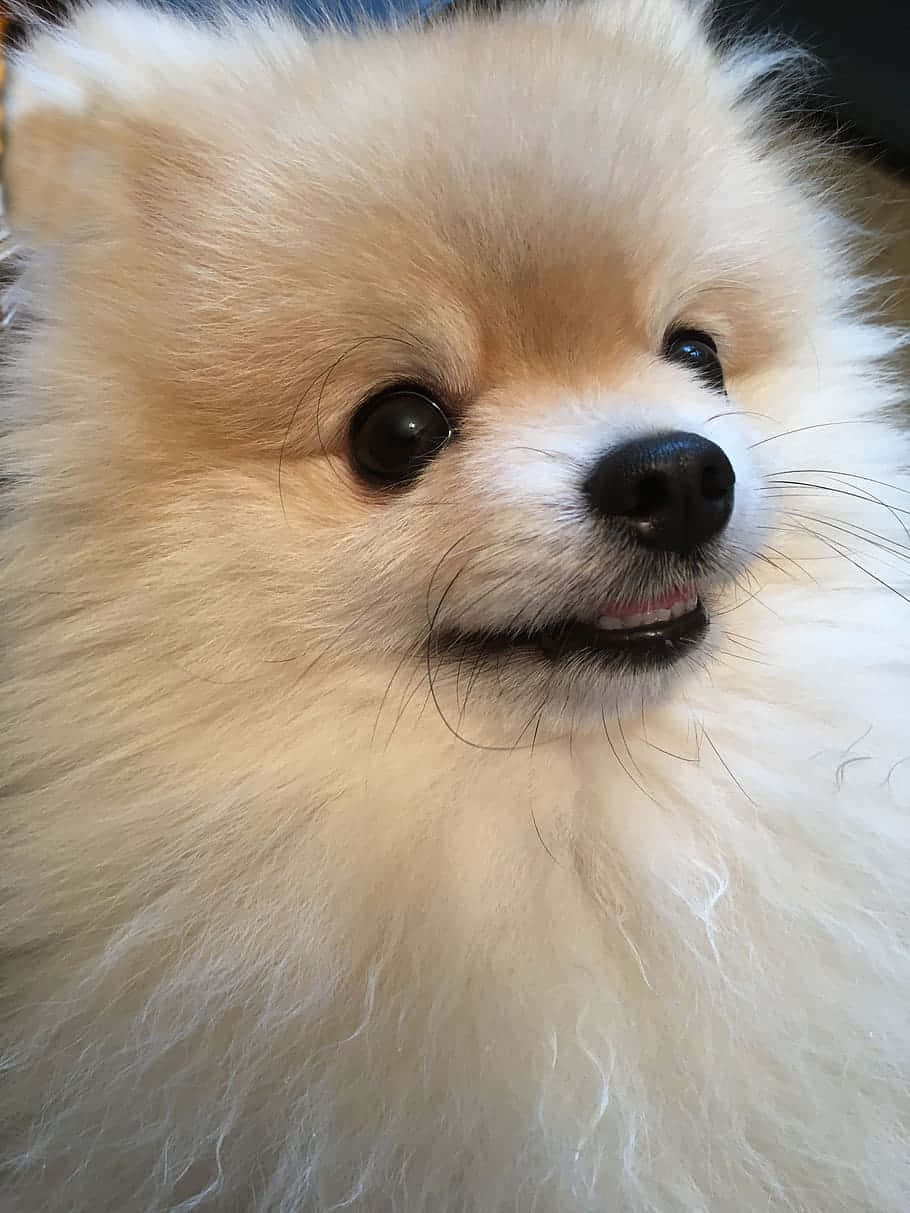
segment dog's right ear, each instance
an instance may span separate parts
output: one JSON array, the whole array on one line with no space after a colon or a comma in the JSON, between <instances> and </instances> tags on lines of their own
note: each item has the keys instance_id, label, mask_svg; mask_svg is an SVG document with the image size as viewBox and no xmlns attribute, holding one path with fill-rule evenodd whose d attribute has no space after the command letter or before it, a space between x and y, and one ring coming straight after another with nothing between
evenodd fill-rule
<instances>
[{"instance_id":1,"label":"dog's right ear","mask_svg":"<svg viewBox=\"0 0 910 1213\"><path fill-rule=\"evenodd\" d=\"M9 225L21 243L38 248L90 227L104 232L138 202L151 181L181 178L180 168L192 160L191 143L174 114L157 105L176 73L193 71L201 45L198 29L178 17L132 4L97 3L80 11L68 26L42 32L28 50L12 58L5 104L7 125L3 165L5 200Z\"/></svg>"}]
</instances>

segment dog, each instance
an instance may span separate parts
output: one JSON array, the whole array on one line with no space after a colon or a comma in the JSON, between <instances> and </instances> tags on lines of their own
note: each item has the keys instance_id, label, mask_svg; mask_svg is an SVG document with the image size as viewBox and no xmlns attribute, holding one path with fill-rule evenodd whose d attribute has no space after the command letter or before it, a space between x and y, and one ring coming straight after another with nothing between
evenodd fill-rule
<instances>
[{"instance_id":1,"label":"dog","mask_svg":"<svg viewBox=\"0 0 910 1213\"><path fill-rule=\"evenodd\" d=\"M188 17L129 4L91 3L11 63L5 186L11 232L24 249L4 370L2 944L3 1213L323 1213L340 1208L380 1213L905 1213L910 1205L910 821L908 495L896 334L876 321L852 226L838 214L827 156L781 119L805 66L789 49L718 41L707 10L676 0L585 0L376 28L302 27L273 10Z\"/></svg>"}]
</instances>

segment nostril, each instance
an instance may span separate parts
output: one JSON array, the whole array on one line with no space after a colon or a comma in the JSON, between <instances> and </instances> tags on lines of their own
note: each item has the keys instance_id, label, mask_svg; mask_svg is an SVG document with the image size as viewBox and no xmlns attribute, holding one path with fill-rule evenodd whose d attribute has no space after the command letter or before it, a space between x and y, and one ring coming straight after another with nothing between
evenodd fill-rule
<instances>
[{"instance_id":1,"label":"nostril","mask_svg":"<svg viewBox=\"0 0 910 1213\"><path fill-rule=\"evenodd\" d=\"M670 489L665 477L657 473L643 475L637 483L636 505L628 512L627 517L645 518L650 516L656 511L667 507L670 501Z\"/></svg>"},{"instance_id":2,"label":"nostril","mask_svg":"<svg viewBox=\"0 0 910 1213\"><path fill-rule=\"evenodd\" d=\"M709 464L702 470L701 485L702 494L705 498L712 501L720 501L732 491L734 484L734 478L731 467L728 462L726 465Z\"/></svg>"}]
</instances>

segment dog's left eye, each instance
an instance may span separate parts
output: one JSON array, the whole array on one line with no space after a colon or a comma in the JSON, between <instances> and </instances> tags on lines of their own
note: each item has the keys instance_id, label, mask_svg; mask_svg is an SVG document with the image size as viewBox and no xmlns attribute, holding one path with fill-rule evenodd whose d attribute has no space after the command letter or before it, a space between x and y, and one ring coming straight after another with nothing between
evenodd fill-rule
<instances>
[{"instance_id":1,"label":"dog's left eye","mask_svg":"<svg viewBox=\"0 0 910 1213\"><path fill-rule=\"evenodd\" d=\"M404 484L414 479L449 440L453 432L449 419L437 403L419 390L408 388L394 388L382 392L366 401L355 414L351 425L350 438L353 460L359 472L368 479L389 484Z\"/></svg>"},{"instance_id":2,"label":"dog's left eye","mask_svg":"<svg viewBox=\"0 0 910 1213\"><path fill-rule=\"evenodd\" d=\"M701 331L692 329L678 329L670 332L667 336L664 347L664 357L671 361L690 367L703 381L710 388L719 392L725 392L724 372L718 355L716 343L710 335Z\"/></svg>"}]
</instances>

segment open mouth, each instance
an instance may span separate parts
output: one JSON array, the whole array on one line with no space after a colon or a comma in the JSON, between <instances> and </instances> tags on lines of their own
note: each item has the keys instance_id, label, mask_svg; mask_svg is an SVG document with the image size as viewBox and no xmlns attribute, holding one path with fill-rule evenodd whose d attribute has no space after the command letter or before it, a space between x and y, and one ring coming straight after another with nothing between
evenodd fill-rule
<instances>
[{"instance_id":1,"label":"open mouth","mask_svg":"<svg viewBox=\"0 0 910 1213\"><path fill-rule=\"evenodd\" d=\"M606 604L592 621L569 619L554 622L533 630L447 637L452 643L467 642L490 653L505 653L531 649L554 661L585 654L645 667L667 665L693 649L707 631L708 617L694 584L677 587L659 597L620 604Z\"/></svg>"}]
</instances>

